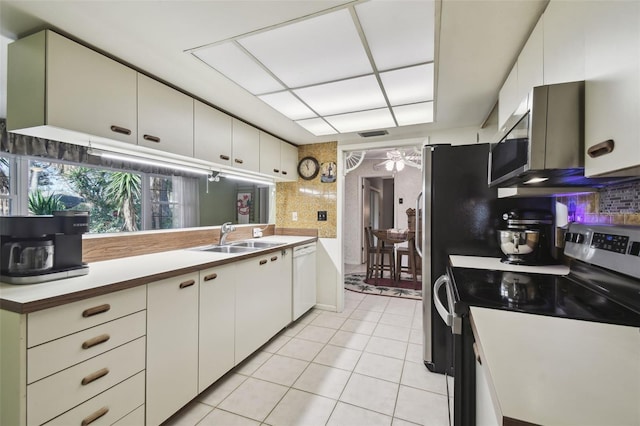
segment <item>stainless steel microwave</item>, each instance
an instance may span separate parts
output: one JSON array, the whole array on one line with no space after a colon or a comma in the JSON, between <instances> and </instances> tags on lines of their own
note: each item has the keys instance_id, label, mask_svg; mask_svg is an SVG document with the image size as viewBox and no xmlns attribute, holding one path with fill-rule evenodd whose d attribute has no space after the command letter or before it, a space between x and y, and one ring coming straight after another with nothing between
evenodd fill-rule
<instances>
[{"instance_id":1,"label":"stainless steel microwave","mask_svg":"<svg viewBox=\"0 0 640 426\"><path fill-rule=\"evenodd\" d=\"M492 144L489 155L488 180L489 186L501 186L505 187L529 183L545 186L584 184L584 81L567 83L535 87L521 103L517 111L507 120L506 131L500 134L497 143Z\"/></svg>"}]
</instances>

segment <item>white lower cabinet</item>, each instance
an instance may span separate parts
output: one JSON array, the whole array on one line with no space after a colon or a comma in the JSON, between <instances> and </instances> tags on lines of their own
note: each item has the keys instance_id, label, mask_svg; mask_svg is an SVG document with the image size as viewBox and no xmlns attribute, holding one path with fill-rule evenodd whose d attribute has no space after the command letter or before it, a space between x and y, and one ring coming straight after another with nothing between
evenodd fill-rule
<instances>
[{"instance_id":1,"label":"white lower cabinet","mask_svg":"<svg viewBox=\"0 0 640 426\"><path fill-rule=\"evenodd\" d=\"M195 397L198 393L198 300L199 276L197 272L147 284L147 334L146 425L158 425Z\"/></svg>"},{"instance_id":2,"label":"white lower cabinet","mask_svg":"<svg viewBox=\"0 0 640 426\"><path fill-rule=\"evenodd\" d=\"M229 264L200 271L199 324L198 392L202 392L228 371L234 367L234 361L235 331L234 327L235 317L235 308L236 268L235 264Z\"/></svg>"},{"instance_id":3,"label":"white lower cabinet","mask_svg":"<svg viewBox=\"0 0 640 426\"><path fill-rule=\"evenodd\" d=\"M497 417L491 397L488 379L485 371L480 361L479 355L477 353L475 366L476 374L476 426L496 426L500 424Z\"/></svg>"},{"instance_id":4,"label":"white lower cabinet","mask_svg":"<svg viewBox=\"0 0 640 426\"><path fill-rule=\"evenodd\" d=\"M242 268L243 279L237 281L236 316L236 332L235 351L236 365L265 343L283 328L290 323L292 307L292 262L291 249L269 253L240 263L237 267Z\"/></svg>"}]
</instances>

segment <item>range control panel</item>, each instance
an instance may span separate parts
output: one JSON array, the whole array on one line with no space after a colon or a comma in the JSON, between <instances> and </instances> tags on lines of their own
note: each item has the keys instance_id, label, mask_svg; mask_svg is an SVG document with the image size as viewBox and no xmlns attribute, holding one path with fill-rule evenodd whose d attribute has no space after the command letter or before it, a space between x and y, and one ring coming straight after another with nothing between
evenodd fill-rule
<instances>
[{"instance_id":1,"label":"range control panel","mask_svg":"<svg viewBox=\"0 0 640 426\"><path fill-rule=\"evenodd\" d=\"M565 255L574 258L618 272L640 278L640 227L608 225L596 225L571 223L565 237Z\"/></svg>"}]
</instances>

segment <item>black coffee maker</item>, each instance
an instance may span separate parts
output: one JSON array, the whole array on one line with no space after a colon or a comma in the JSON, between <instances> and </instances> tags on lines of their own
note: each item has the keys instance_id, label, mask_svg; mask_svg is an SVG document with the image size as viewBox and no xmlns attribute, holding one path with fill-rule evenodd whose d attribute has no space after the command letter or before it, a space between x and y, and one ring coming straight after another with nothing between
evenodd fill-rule
<instances>
[{"instance_id":1,"label":"black coffee maker","mask_svg":"<svg viewBox=\"0 0 640 426\"><path fill-rule=\"evenodd\" d=\"M498 242L504 256L501 260L504 263L524 265L547 265L558 263L552 256L553 250L552 244L553 214L546 210L524 210L514 209L502 214L501 228L497 230Z\"/></svg>"},{"instance_id":2,"label":"black coffee maker","mask_svg":"<svg viewBox=\"0 0 640 426\"><path fill-rule=\"evenodd\" d=\"M89 219L88 211L58 211L51 215L27 216L9 216L0 218L0 281L15 284L26 284L42 282L88 274L88 266L82 262L82 234L88 231Z\"/></svg>"}]
</instances>

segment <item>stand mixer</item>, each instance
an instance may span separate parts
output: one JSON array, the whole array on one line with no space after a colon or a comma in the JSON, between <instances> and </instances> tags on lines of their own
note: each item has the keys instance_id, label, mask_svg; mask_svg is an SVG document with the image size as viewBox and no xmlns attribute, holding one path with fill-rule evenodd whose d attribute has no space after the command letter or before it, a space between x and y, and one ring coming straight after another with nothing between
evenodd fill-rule
<instances>
[{"instance_id":1,"label":"stand mixer","mask_svg":"<svg viewBox=\"0 0 640 426\"><path fill-rule=\"evenodd\" d=\"M507 211L502 215L503 227L497 231L500 248L505 256L500 260L504 263L524 265L543 265L556 263L552 256L551 237L550 239L553 223L553 214L545 210L516 210Z\"/></svg>"}]
</instances>

